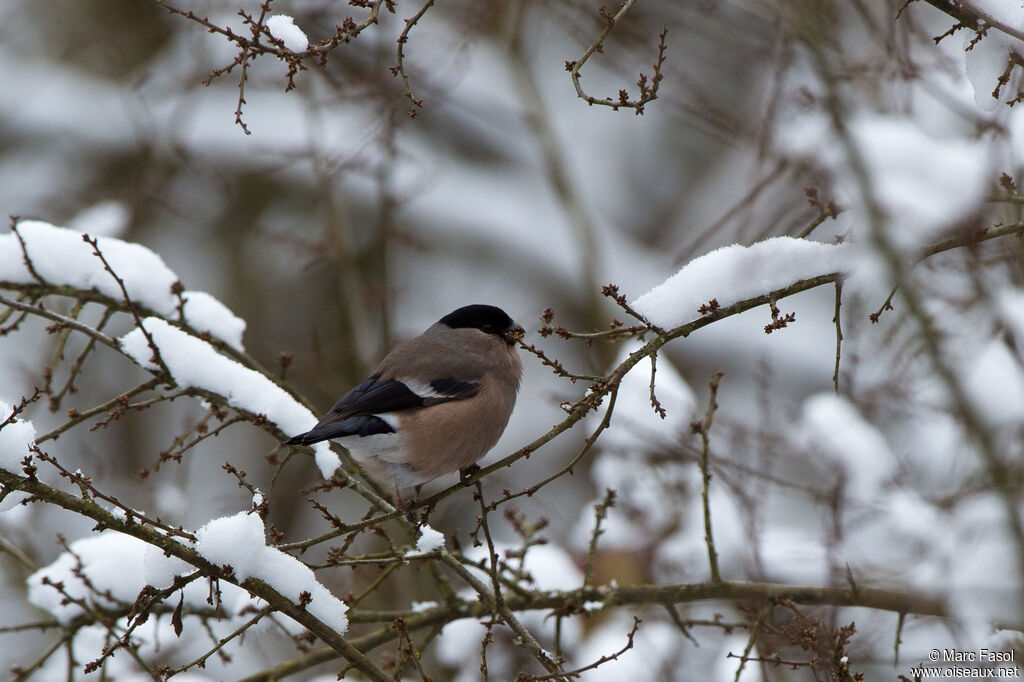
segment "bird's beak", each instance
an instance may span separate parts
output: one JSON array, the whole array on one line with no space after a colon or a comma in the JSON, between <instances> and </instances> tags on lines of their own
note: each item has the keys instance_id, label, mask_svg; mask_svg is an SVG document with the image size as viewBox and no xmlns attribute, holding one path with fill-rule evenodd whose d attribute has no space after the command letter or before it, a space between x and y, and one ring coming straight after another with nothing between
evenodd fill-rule
<instances>
[{"instance_id":1,"label":"bird's beak","mask_svg":"<svg viewBox=\"0 0 1024 682\"><path fill-rule=\"evenodd\" d=\"M518 341L525 337L525 331L523 327L519 325L515 325L510 327L503 333L503 337L509 345L513 345Z\"/></svg>"}]
</instances>

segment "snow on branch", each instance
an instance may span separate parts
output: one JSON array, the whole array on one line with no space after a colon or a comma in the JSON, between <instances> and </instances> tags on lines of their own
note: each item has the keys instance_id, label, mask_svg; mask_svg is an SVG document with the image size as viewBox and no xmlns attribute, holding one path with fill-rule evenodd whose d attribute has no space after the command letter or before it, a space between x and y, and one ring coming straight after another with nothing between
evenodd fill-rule
<instances>
[{"instance_id":1,"label":"snow on branch","mask_svg":"<svg viewBox=\"0 0 1024 682\"><path fill-rule=\"evenodd\" d=\"M347 607L316 580L313 571L293 556L266 545L264 523L257 514L241 512L232 516L213 519L197 531L197 551L206 559L219 566L230 565L238 580L243 581L250 577L258 578L295 603L304 604L307 611L338 634L343 634L348 629Z\"/></svg>"},{"instance_id":2,"label":"snow on branch","mask_svg":"<svg viewBox=\"0 0 1024 682\"><path fill-rule=\"evenodd\" d=\"M34 285L92 290L114 301L123 302L124 295L116 279L80 233L39 221L26 220L15 223L10 234L0 236L0 288L20 288L25 285ZM225 305L206 292L185 290L176 274L166 265L161 257L146 247L111 237L96 237L96 247L122 281L131 300L150 312L191 327L200 333L205 333L223 341L238 352L243 350L242 338L246 322L232 313Z\"/></svg>"},{"instance_id":3,"label":"snow on branch","mask_svg":"<svg viewBox=\"0 0 1024 682\"><path fill-rule=\"evenodd\" d=\"M36 431L34 426L31 422L17 417L24 403L16 408L0 400L0 469L12 471L20 471L24 459L30 456L30 449L36 437Z\"/></svg>"},{"instance_id":4,"label":"snow on branch","mask_svg":"<svg viewBox=\"0 0 1024 682\"><path fill-rule=\"evenodd\" d=\"M285 434L306 430L317 420L311 411L264 374L222 354L212 343L220 339L236 357L240 356L245 323L210 294L187 290L161 257L144 246L109 237L93 237L38 221L19 221L8 235L0 235L0 288L36 291L33 295L61 294L87 300L91 295L101 297L101 303L149 316L143 320L136 318L136 329L116 340L79 321L27 303L11 301L10 305L51 319L66 329L75 329L118 349L143 368L162 374L165 370L181 389L195 389L210 395L223 397L228 405L254 416L262 415ZM317 463L325 478L329 478L341 463L325 442L314 447ZM19 459L6 462L8 470L16 470Z\"/></svg>"},{"instance_id":5,"label":"snow on branch","mask_svg":"<svg viewBox=\"0 0 1024 682\"><path fill-rule=\"evenodd\" d=\"M852 246L843 244L831 245L788 237L776 237L748 246L735 244L718 249L691 261L666 281L634 300L631 305L654 324L666 328L674 328L705 313L700 309L714 301L712 308L726 308L741 301L782 289L799 280L807 280L847 270Z\"/></svg>"},{"instance_id":6,"label":"snow on branch","mask_svg":"<svg viewBox=\"0 0 1024 682\"><path fill-rule=\"evenodd\" d=\"M183 331L156 317L143 319L143 325L160 351L160 356L179 387L199 389L223 397L229 406L257 415L263 415L285 433L297 433L309 429L316 421L316 416L263 374L248 368L216 351L210 344ZM120 338L124 352L141 366L152 371L158 371L159 367L153 360L148 341L141 328L137 328ZM325 478L330 478L340 464L339 458L330 448L326 441L312 446L315 451L317 465Z\"/></svg>"}]
</instances>

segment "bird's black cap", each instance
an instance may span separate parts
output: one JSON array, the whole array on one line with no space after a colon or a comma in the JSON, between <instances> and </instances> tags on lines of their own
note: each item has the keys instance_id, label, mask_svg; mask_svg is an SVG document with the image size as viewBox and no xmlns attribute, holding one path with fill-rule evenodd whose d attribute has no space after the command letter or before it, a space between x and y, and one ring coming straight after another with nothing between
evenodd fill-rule
<instances>
[{"instance_id":1,"label":"bird's black cap","mask_svg":"<svg viewBox=\"0 0 1024 682\"><path fill-rule=\"evenodd\" d=\"M480 304L475 304L459 308L443 317L439 322L453 329L462 328L475 328L490 334L502 334L515 325L512 319L501 309L495 306Z\"/></svg>"}]
</instances>

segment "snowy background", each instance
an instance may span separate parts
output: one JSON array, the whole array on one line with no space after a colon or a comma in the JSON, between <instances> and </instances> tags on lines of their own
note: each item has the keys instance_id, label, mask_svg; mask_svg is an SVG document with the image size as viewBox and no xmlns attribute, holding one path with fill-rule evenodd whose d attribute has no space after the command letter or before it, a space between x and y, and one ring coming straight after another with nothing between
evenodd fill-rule
<instances>
[{"instance_id":1,"label":"snowy background","mask_svg":"<svg viewBox=\"0 0 1024 682\"><path fill-rule=\"evenodd\" d=\"M964 2L956 19L925 3L691 1L636 3L581 72L589 94L614 97L652 67L662 27L669 29L663 82L641 117L578 100L564 63L579 58L604 26L595 4L443 2L411 29L404 56L418 115L393 74L397 36L420 6L403 4L330 55L324 68L310 58L287 93L287 63L264 55L248 64L242 127L235 123L240 68L203 83L238 54L225 39L150 2L7 0L0 14L0 208L22 219L17 233L0 235L0 295L15 302L40 279L121 299L120 288L77 233L87 231L151 317L144 322L184 395L89 430L107 411L56 437L71 408L83 412L149 380L155 365L147 340L128 314L113 315L101 331L122 345L96 348L59 402L43 398L0 432L0 467L17 473L31 438L61 463L125 505L200 535L201 555L297 594L304 589L347 604L376 578L375 568L309 570L261 542L267 528L293 543L328 531L310 496L348 523L360 519L366 503L345 491L311 492L337 460L330 450L268 462L279 440L242 421L167 462L177 437L209 414L203 390L222 396L236 414L265 414L285 435L299 430L369 372L388 347L465 303L499 304L528 329L528 338L577 374L604 375L641 346L639 340L585 343L536 334L542 310L554 308L556 325L582 332L633 319L600 292L610 282L654 325L667 329L698 319L712 298L723 308L812 278L842 273L842 356L835 394L835 284L830 281L776 303L796 320L765 334L773 319L765 304L667 343L657 357L656 391L665 419L649 403L650 361L643 360L623 380L611 426L573 472L514 504L531 522L548 521L523 563L539 589L574 589L582 584L596 505L610 488L616 491L593 562L592 584L703 583L710 578L701 503L700 442L690 423L705 416L713 370L724 370L709 438L712 475L709 503L722 579L886 589L941 598L949 620L877 608L812 609L829 627L857 623L848 651L853 670L890 680L937 648L1021 650L1024 604L1024 271L1020 238L1024 119L1019 97L1024 7L1018 0ZM184 570L153 548L73 514L11 494L0 500L0 628L53 619L68 627L78 615L41 576L73 584L76 555L112 607L133 601L144 584L165 587ZM728 599L654 607L587 608L588 614L557 620L568 669L621 650L638 614L643 621L624 656L584 673L584 680L811 679L752 661L737 674L751 632L712 624L681 630L677 621L743 623L745 611ZM87 339L47 334L48 321L32 316L0 338L0 420L50 372L56 393ZM508 430L485 464L508 455L565 417L558 404L585 392L527 356L523 390ZM179 680L239 679L294 656L299 626L283 617L263 623ZM271 30L294 52L331 37L347 15L360 20L368 10L320 0L275 0ZM488 499L535 484L566 465L601 419L597 413L529 457L483 480ZM450 624L425 650L424 666L435 679L478 680L481 624L467 618ZM141 656L155 665L182 666L213 646L200 625L177 637L167 616L136 630ZM358 608L423 611L444 600L414 561ZM59 643L61 630L0 631L0 670L30 666ZM479 508L466 490L437 506L429 525L467 551ZM537 667L500 627L488 660L494 680ZM240 626L265 605L242 590L223 585L226 618L213 624L214 640ZM237 9L259 15L258 3L171 2L248 36ZM107 629L90 624L74 636L75 680L107 642ZM749 656L809 657L770 629L768 620ZM101 307L50 296L47 307L98 326ZM106 680L152 679L122 651L107 661ZM521 619L546 647L553 647L556 620L535 609ZM29 679L65 679L69 656L61 649ZM492 529L501 548L522 545L513 524L493 514ZM182 591L189 606L204 608L208 585L200 579ZM338 661L298 672L292 679L335 678ZM244 469L258 499L221 466ZM267 504L266 529L245 511ZM352 553L388 550L364 537ZM351 623L353 638L387 624ZM182 316L200 337L170 325ZM437 544L428 527L418 551ZM323 563L321 547L299 558ZM343 608L330 624L344 630Z\"/></svg>"}]
</instances>

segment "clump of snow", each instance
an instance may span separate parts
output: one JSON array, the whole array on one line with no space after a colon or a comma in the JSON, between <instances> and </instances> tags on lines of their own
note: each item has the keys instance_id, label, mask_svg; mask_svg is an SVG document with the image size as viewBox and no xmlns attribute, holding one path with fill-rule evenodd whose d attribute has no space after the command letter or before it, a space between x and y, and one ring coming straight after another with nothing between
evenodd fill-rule
<instances>
[{"instance_id":1,"label":"clump of snow","mask_svg":"<svg viewBox=\"0 0 1024 682\"><path fill-rule=\"evenodd\" d=\"M282 41L287 49L293 52L302 52L306 50L309 44L307 36L300 28L296 26L292 17L288 15L273 15L266 22L266 27L274 37Z\"/></svg>"},{"instance_id":2,"label":"clump of snow","mask_svg":"<svg viewBox=\"0 0 1024 682\"><path fill-rule=\"evenodd\" d=\"M420 535L417 541L416 547L419 552L424 553L428 553L444 546L445 542L444 535L438 531L427 525L423 525L420 530Z\"/></svg>"},{"instance_id":3,"label":"clump of snow","mask_svg":"<svg viewBox=\"0 0 1024 682\"><path fill-rule=\"evenodd\" d=\"M1001 293L998 297L998 306L1001 319L1011 333L1017 347L1024 349L1024 291L1016 290Z\"/></svg>"},{"instance_id":4,"label":"clump of snow","mask_svg":"<svg viewBox=\"0 0 1024 682\"><path fill-rule=\"evenodd\" d=\"M179 558L172 556L166 556L163 551L155 546L144 543L144 547L142 551L141 576L144 582L158 588L169 587L177 576L192 572L194 568Z\"/></svg>"},{"instance_id":5,"label":"clump of snow","mask_svg":"<svg viewBox=\"0 0 1024 682\"><path fill-rule=\"evenodd\" d=\"M59 623L66 625L86 612L81 603L93 609L120 609L135 602L140 592L148 585L161 589L171 586L176 576L194 573L196 569L176 557L164 555L162 550L139 539L113 530L105 530L73 542L56 560L32 574L26 580L29 602L53 615ZM139 643L143 657L155 655L171 641L189 646L188 625L181 640L174 631L169 618L152 618L133 630L133 642ZM237 626L252 616L252 605L258 602L243 589L222 581L218 588L219 604ZM78 629L71 644L79 661L91 659L108 644L109 630L104 625L97 624ZM206 579L197 579L190 582L167 601L175 605L180 597L187 606L198 610L209 608L210 585ZM50 675L44 667L41 679L55 679L63 676L64 670L53 670ZM115 657L108 672L115 673L120 669L114 664L118 659L130 661L131 658ZM121 618L118 627L126 627L125 618Z\"/></svg>"},{"instance_id":6,"label":"clump of snow","mask_svg":"<svg viewBox=\"0 0 1024 682\"><path fill-rule=\"evenodd\" d=\"M797 438L806 450L832 460L842 468L846 475L846 491L852 498L865 503L870 502L880 495L886 480L894 470L895 460L883 435L859 414L855 407L842 397L829 393L814 395L804 403L802 419Z\"/></svg>"},{"instance_id":7,"label":"clump of snow","mask_svg":"<svg viewBox=\"0 0 1024 682\"><path fill-rule=\"evenodd\" d=\"M970 398L983 418L989 423L995 426L1024 422L1024 372L1019 361L1002 340L997 338L990 341L972 361L967 372L965 388Z\"/></svg>"},{"instance_id":8,"label":"clump of snow","mask_svg":"<svg viewBox=\"0 0 1024 682\"><path fill-rule=\"evenodd\" d=\"M1024 633L1014 630L1000 628L995 630L984 642L987 647L990 651L1007 652L1015 649L1020 650L1024 649Z\"/></svg>"},{"instance_id":9,"label":"clump of snow","mask_svg":"<svg viewBox=\"0 0 1024 682\"><path fill-rule=\"evenodd\" d=\"M932 536L947 534L953 538L948 571L936 581L936 589L949 588L953 614L972 620L992 622L1000 622L1020 612L1019 574L1013 561L1008 561L1006 551L1014 542L1006 520L1006 508L997 493L991 492L969 498L958 504L955 513L947 516L948 524L932 531ZM998 603L989 603L984 599L979 599L980 594L1004 596Z\"/></svg>"},{"instance_id":10,"label":"clump of snow","mask_svg":"<svg viewBox=\"0 0 1024 682\"><path fill-rule=\"evenodd\" d=\"M938 139L912 120L898 117L864 115L856 118L851 126L851 134L867 168L873 196L894 223L888 234L897 247L909 253L940 237L942 232L973 213L984 200L991 181L987 148L983 142L953 137ZM851 173L843 182L853 188L855 181Z\"/></svg>"},{"instance_id":11,"label":"clump of snow","mask_svg":"<svg viewBox=\"0 0 1024 682\"><path fill-rule=\"evenodd\" d=\"M39 276L47 282L94 289L111 298L121 300L125 296L117 283L80 233L37 221L22 221L17 224L17 230L25 242L25 250ZM153 310L173 312L176 302L170 288L178 279L157 254L140 245L108 237L97 237L98 247L111 267L124 281L129 296L135 301ZM0 279L21 282L34 282L25 263L21 249L15 235L11 234L4 240L3 251L10 252L5 260L10 267L0 268Z\"/></svg>"},{"instance_id":12,"label":"clump of snow","mask_svg":"<svg viewBox=\"0 0 1024 682\"><path fill-rule=\"evenodd\" d=\"M760 548L760 555L769 579L798 584L816 584L827 583L829 579L829 568L825 546L817 535L804 528L787 527L779 525L766 528L757 538Z\"/></svg>"},{"instance_id":13,"label":"clump of snow","mask_svg":"<svg viewBox=\"0 0 1024 682\"><path fill-rule=\"evenodd\" d=\"M47 283L85 289L93 289L110 298L120 301L125 297L117 282L79 232L38 221L22 221L17 224L17 231L25 243L24 253L15 233L0 235L0 282L31 284L38 282L24 261L26 252L37 275ZM180 279L157 254L143 246L111 237L96 236L97 245L113 271L122 279L129 296L133 301L169 319L177 319L179 301L170 288ZM207 332L238 350L242 350L242 335L246 324L220 302L204 292L184 291L181 297L187 300L184 307L186 320L199 332Z\"/></svg>"},{"instance_id":14,"label":"clump of snow","mask_svg":"<svg viewBox=\"0 0 1024 682\"><path fill-rule=\"evenodd\" d=\"M184 332L159 318L152 317L144 319L143 324L160 350L161 357L179 386L207 390L225 397L231 406L257 414L263 414L286 433L300 433L312 427L318 421L313 414L265 376L219 353L208 343ZM137 328L120 338L122 349L142 367L155 370L157 366L152 360L152 352L142 331ZM340 465L340 460L325 441L314 445L316 462L324 478L329 478Z\"/></svg>"},{"instance_id":15,"label":"clump of snow","mask_svg":"<svg viewBox=\"0 0 1024 682\"><path fill-rule=\"evenodd\" d=\"M153 676L148 672L141 672L134 657L116 654L105 659L101 673L89 675L68 675L68 660L83 662L96 659L111 643L110 624L93 623L76 629L73 637L61 646L68 653L64 656L51 656L30 676L34 679L44 680L89 679L115 680L119 682L152 682ZM194 638L188 627L180 640L169 617L154 617L141 622L137 620L132 623L131 636L133 652L140 660L151 660L168 654L169 649L179 654L186 651L200 652L199 646L206 643L198 637L198 627ZM216 682L230 676L223 661L208 661L207 675L190 671L174 675L175 682ZM242 637L228 643L224 653L235 647L242 654ZM128 626L125 619L121 619L117 629L122 632ZM20 647L7 645L3 653L12 653ZM216 632L218 628L215 622L211 628ZM207 604L197 605L209 608Z\"/></svg>"},{"instance_id":16,"label":"clump of snow","mask_svg":"<svg viewBox=\"0 0 1024 682\"><path fill-rule=\"evenodd\" d=\"M700 317L699 308L714 299L723 307L786 287L797 281L843 271L848 268L850 246L826 244L789 237L775 237L749 246L735 245L723 247L692 260L666 281L636 299L630 305L653 323L664 328L672 328Z\"/></svg>"},{"instance_id":17,"label":"clump of snow","mask_svg":"<svg viewBox=\"0 0 1024 682\"><path fill-rule=\"evenodd\" d=\"M1019 48L1019 43L997 30L989 30L982 39L978 41L978 34L973 31L965 31L962 39L964 64L964 72L974 91L975 103L984 111L993 111L1000 102L1007 102L1015 96L1016 90L1006 85L1002 88L998 99L992 95L1011 57L1011 53Z\"/></svg>"},{"instance_id":18,"label":"clump of snow","mask_svg":"<svg viewBox=\"0 0 1024 682\"><path fill-rule=\"evenodd\" d=\"M197 541L196 550L207 560L218 565L230 565L239 581L252 577L267 583L283 596L298 604L302 592L308 592L313 600L305 607L309 613L339 634L347 630L347 606L317 581L312 570L293 556L266 545L264 524L258 515L241 512L233 516L213 519L196 532Z\"/></svg>"},{"instance_id":19,"label":"clump of snow","mask_svg":"<svg viewBox=\"0 0 1024 682\"><path fill-rule=\"evenodd\" d=\"M31 422L20 418L16 419L0 429L0 469L22 474L22 460L31 453L29 448L34 442L36 434L34 426ZM13 407L0 399L0 422L6 420L13 412Z\"/></svg>"},{"instance_id":20,"label":"clump of snow","mask_svg":"<svg viewBox=\"0 0 1024 682\"><path fill-rule=\"evenodd\" d=\"M944 236L949 229L980 209L993 178L988 141L952 135L946 132L939 136L927 127L928 122L905 117L863 113L851 117L848 126L850 136L869 179L871 196L890 222L886 235L898 249L913 256L923 246ZM776 143L784 154L814 162L832 175L836 200L858 218L852 222L854 240L866 245L870 242L862 230L870 223L864 206L860 178L838 144L829 119L820 113L800 115L786 120L777 132Z\"/></svg>"},{"instance_id":21,"label":"clump of snow","mask_svg":"<svg viewBox=\"0 0 1024 682\"><path fill-rule=\"evenodd\" d=\"M192 502L187 494L179 486L172 484L165 484L157 487L154 491L154 502L157 511L162 515L173 517L178 516L184 510L189 508Z\"/></svg>"},{"instance_id":22,"label":"clump of snow","mask_svg":"<svg viewBox=\"0 0 1024 682\"><path fill-rule=\"evenodd\" d=\"M259 570L259 563L266 545L264 523L258 515L240 512L234 516L218 518L211 520L196 532L197 542L196 549L206 559L219 566L230 565L239 579L244 581L248 576L257 574Z\"/></svg>"},{"instance_id":23,"label":"clump of snow","mask_svg":"<svg viewBox=\"0 0 1024 682\"><path fill-rule=\"evenodd\" d=\"M111 530L105 530L96 535L77 540L51 564L38 570L27 578L29 602L50 613L64 626L86 611L52 586L44 584L44 578L53 583L62 583L64 592L73 599L108 609L118 608L117 602L133 604L142 588L147 584L146 575L147 569L158 575L164 575L179 568L171 559L165 559L162 554L148 555L148 544L136 538ZM89 589L77 570L80 562L82 575L86 576L94 589ZM168 566L156 567L162 560L167 560Z\"/></svg>"},{"instance_id":24,"label":"clump of snow","mask_svg":"<svg viewBox=\"0 0 1024 682\"><path fill-rule=\"evenodd\" d=\"M420 534L415 549L405 552L407 557L430 553L436 549L444 547L445 541L444 535L428 525L423 525L420 530Z\"/></svg>"},{"instance_id":25,"label":"clump of snow","mask_svg":"<svg viewBox=\"0 0 1024 682\"><path fill-rule=\"evenodd\" d=\"M236 350L243 350L242 338L246 327L246 322L235 315L228 307L207 292L188 290L181 295L185 302L183 309L185 322L194 329L202 331L215 329L219 331L214 335Z\"/></svg>"},{"instance_id":26,"label":"clump of snow","mask_svg":"<svg viewBox=\"0 0 1024 682\"><path fill-rule=\"evenodd\" d=\"M118 201L108 200L96 204L82 211L69 221L67 225L69 229L88 234L92 236L116 237L121 236L128 225L131 215L126 206Z\"/></svg>"}]
</instances>

